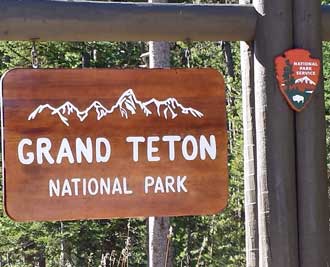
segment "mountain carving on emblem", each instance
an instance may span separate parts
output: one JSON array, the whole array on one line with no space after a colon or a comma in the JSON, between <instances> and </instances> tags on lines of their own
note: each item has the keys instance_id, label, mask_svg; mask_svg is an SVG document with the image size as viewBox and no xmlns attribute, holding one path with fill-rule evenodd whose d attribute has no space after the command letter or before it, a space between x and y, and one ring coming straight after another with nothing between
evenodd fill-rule
<instances>
[{"instance_id":1,"label":"mountain carving on emblem","mask_svg":"<svg viewBox=\"0 0 330 267\"><path fill-rule=\"evenodd\" d=\"M88 116L91 111L95 111L97 115L97 120L100 120L104 117L118 111L123 118L128 119L139 112L143 112L146 117L153 114L152 109L155 108L157 117L163 117L166 119L175 119L179 114L191 115L197 118L203 118L203 113L190 107L185 107L175 98L171 97L165 100L158 100L154 98L144 102L137 99L133 90L134 89L128 89L120 96L115 105L114 105L109 109L104 106L98 101L94 101L90 106L83 110L79 110L75 105L68 101L58 107L54 107L49 104L40 105L28 116L28 120L34 120L37 116L39 114L45 110L49 110L51 114L56 116L67 126L69 126L69 120L68 116L72 115L76 115L82 123Z\"/></svg>"},{"instance_id":2,"label":"mountain carving on emblem","mask_svg":"<svg viewBox=\"0 0 330 267\"><path fill-rule=\"evenodd\" d=\"M303 83L305 84L316 85L316 83L308 77L306 76L303 77L295 80L295 84L299 84Z\"/></svg>"}]
</instances>

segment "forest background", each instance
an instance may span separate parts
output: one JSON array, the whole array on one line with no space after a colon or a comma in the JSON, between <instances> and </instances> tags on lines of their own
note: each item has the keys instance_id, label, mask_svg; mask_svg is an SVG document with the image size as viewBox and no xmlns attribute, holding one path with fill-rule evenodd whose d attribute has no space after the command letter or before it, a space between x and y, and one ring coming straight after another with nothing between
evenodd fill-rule
<instances>
[{"instance_id":1,"label":"forest background","mask_svg":"<svg viewBox=\"0 0 330 267\"><path fill-rule=\"evenodd\" d=\"M173 235L168 235L175 266L221 266L236 267L245 266L244 194L242 101L239 42L219 42L171 42L171 66L181 68L215 68L224 75L226 86L227 124L229 141L228 145L229 187L229 200L227 208L220 214L208 216L172 217ZM2 188L0 198L0 267L52 266L103 266L106 259L112 261L112 266L147 266L148 229L147 218L61 222L15 223L4 214L2 204ZM35 46L39 67L44 68L143 68L148 67L148 59L142 56L148 51L148 43L144 42L37 42ZM31 68L31 58L32 42L0 42L0 70L1 74L10 69L18 67ZM329 155L330 105L330 43L323 42L323 54L325 85L328 156ZM208 3L235 3L239 1L226 1L208 1ZM322 2L330 4L330 0Z\"/></svg>"}]
</instances>

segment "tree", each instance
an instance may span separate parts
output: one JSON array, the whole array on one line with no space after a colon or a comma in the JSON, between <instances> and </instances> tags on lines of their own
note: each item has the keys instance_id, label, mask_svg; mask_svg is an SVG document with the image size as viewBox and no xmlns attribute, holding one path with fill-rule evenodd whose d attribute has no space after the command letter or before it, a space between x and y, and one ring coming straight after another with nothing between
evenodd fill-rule
<instances>
[{"instance_id":1,"label":"tree","mask_svg":"<svg viewBox=\"0 0 330 267\"><path fill-rule=\"evenodd\" d=\"M172 266L172 257L169 257L170 253L168 236L170 227L170 219L167 217L149 217L148 223L149 231L149 267L153 267ZM170 47L168 42L158 42L151 41L149 44L149 62L150 68L168 68L170 65ZM149 2L153 3L155 2L164 3L168 2L165 0L149 0Z\"/></svg>"},{"instance_id":2,"label":"tree","mask_svg":"<svg viewBox=\"0 0 330 267\"><path fill-rule=\"evenodd\" d=\"M284 83L286 87L286 91L287 90L293 89L290 87L295 84L295 80L293 76L293 66L290 62L288 58L285 62L286 64L284 68L283 77Z\"/></svg>"}]
</instances>

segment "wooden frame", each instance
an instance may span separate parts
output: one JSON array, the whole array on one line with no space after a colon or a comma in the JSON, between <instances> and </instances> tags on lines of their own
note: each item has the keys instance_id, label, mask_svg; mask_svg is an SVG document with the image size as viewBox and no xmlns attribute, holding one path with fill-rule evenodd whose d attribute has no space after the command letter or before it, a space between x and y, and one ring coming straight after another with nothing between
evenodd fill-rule
<instances>
[{"instance_id":1,"label":"wooden frame","mask_svg":"<svg viewBox=\"0 0 330 267\"><path fill-rule=\"evenodd\" d=\"M258 15L252 5L206 5L172 4L123 3L66 1L52 0L2 0L0 4L0 40L29 40L33 39L59 41L137 41L160 40L174 41L181 40L213 40L248 41L254 39ZM330 6L322 6L322 40L330 40Z\"/></svg>"},{"instance_id":2,"label":"wooden frame","mask_svg":"<svg viewBox=\"0 0 330 267\"><path fill-rule=\"evenodd\" d=\"M307 113L298 116L288 109L276 87L275 75L272 71L272 62L274 57L293 47L310 49L315 57L321 57L321 40L330 40L330 6L320 6L320 0L253 0L255 6L159 4L90 2L70 2L59 0L2 0L0 4L0 40L11 40L92 41L104 40L111 41L131 41L162 40L170 41L185 40L204 40L255 41L255 84L256 96L261 98L256 102L257 140L257 162L258 186L265 186L259 194L268 193L258 200L266 209L264 216L259 218L259 226L266 236L259 234L259 239L266 248L260 253L262 266L279 266L283 267L302 266L325 266L328 261L326 251L329 233L327 228L328 208L326 185L324 146L324 104L322 82L320 83L319 94ZM307 197L312 201L299 203L295 202L297 190L298 200ZM305 141L311 139L313 142L304 147ZM318 180L310 187L311 178ZM301 166L300 173L296 173L297 166ZM311 130L309 122L315 119ZM292 214L288 214L291 206L294 210ZM312 153L304 157L307 150Z\"/></svg>"},{"instance_id":3,"label":"wooden frame","mask_svg":"<svg viewBox=\"0 0 330 267\"><path fill-rule=\"evenodd\" d=\"M257 16L253 6L215 5L163 4L130 3L91 2L44 0L2 0L0 4L0 40L27 40L34 39L60 41L132 41L165 40L169 41L186 40L253 40Z\"/></svg>"}]
</instances>

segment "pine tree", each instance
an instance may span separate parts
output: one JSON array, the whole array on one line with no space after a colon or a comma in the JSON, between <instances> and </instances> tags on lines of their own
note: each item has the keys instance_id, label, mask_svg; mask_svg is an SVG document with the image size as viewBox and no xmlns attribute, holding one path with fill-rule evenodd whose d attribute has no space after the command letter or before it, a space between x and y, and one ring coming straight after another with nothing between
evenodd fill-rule
<instances>
[{"instance_id":1,"label":"pine tree","mask_svg":"<svg viewBox=\"0 0 330 267\"><path fill-rule=\"evenodd\" d=\"M284 83L286 87L286 90L291 90L292 85L296 84L295 83L295 80L293 76L293 66L287 58L286 62L286 66L284 67L284 71L283 75Z\"/></svg>"}]
</instances>

